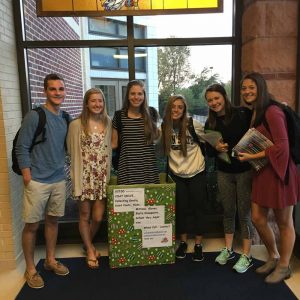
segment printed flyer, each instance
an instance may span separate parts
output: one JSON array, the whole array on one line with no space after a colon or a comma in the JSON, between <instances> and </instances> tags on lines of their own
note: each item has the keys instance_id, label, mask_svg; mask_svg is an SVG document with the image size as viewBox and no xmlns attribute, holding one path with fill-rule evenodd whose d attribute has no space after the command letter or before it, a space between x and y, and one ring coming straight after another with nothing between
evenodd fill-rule
<instances>
[{"instance_id":1,"label":"printed flyer","mask_svg":"<svg viewBox=\"0 0 300 300\"><path fill-rule=\"evenodd\" d=\"M111 268L166 264L175 263L175 257L174 251L175 243L175 183L169 179L170 182L165 182L166 176L161 175L161 184L139 185L116 185L116 178L112 176L108 189L108 227L109 249L109 260Z\"/></svg>"}]
</instances>

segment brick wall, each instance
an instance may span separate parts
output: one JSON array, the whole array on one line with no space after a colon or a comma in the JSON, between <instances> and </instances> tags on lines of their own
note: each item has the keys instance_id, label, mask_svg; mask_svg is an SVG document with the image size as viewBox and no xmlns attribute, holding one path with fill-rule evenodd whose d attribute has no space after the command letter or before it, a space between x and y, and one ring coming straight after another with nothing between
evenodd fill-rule
<instances>
[{"instance_id":1,"label":"brick wall","mask_svg":"<svg viewBox=\"0 0 300 300\"><path fill-rule=\"evenodd\" d=\"M10 170L10 155L12 140L18 127L20 126L21 120L21 109L18 73L16 59L16 51L12 9L12 0L2 0L0 3L0 75L0 270L14 268L22 253L21 244L21 233L23 228L23 224L21 220L21 198L23 185L20 177L13 174Z\"/></svg>"},{"instance_id":2,"label":"brick wall","mask_svg":"<svg viewBox=\"0 0 300 300\"><path fill-rule=\"evenodd\" d=\"M14 0L0 0L0 7L0 121L0 270L15 268L22 255L21 237L23 226L22 217L22 197L23 189L22 178L11 171L11 160L10 155L13 139L17 130L20 126L22 118L18 70L17 66L16 49L12 4ZM44 98L43 93L43 77L50 72L57 72L65 78L67 90L67 97L63 107L75 117L81 111L83 90L82 85L81 49L58 49L54 48L44 49L32 49L28 51L30 78L30 90L33 103L41 103ZM79 37L63 18L35 18L35 1L27 0L25 4L26 28L26 36L30 40L78 39ZM75 25L79 23L79 19L75 18Z\"/></svg>"},{"instance_id":3,"label":"brick wall","mask_svg":"<svg viewBox=\"0 0 300 300\"><path fill-rule=\"evenodd\" d=\"M57 73L63 76L65 81L67 96L61 108L67 111L74 117L78 116L82 109L83 90L83 86L81 52L81 48L34 48L27 51L28 58L29 78L31 100L33 105L41 105L45 100L43 93L43 81L45 76L49 73ZM26 41L48 40L46 41L59 40L77 40L81 38L76 32L78 28L72 28L64 18L44 17L39 19L36 15L36 0L24 0L24 9ZM66 176L70 179L67 180L67 199L71 192L71 184L70 177ZM79 26L79 18L74 18L76 26ZM68 175L70 170L65 168Z\"/></svg>"},{"instance_id":4,"label":"brick wall","mask_svg":"<svg viewBox=\"0 0 300 300\"><path fill-rule=\"evenodd\" d=\"M279 100L288 102L290 106L295 107L296 99L296 78L297 44L298 4L298 0L246 0L244 3L243 26L242 65L242 71L247 72L256 71L261 73L267 81L268 87L271 93ZM269 222L275 234L276 240L279 241L279 231L273 213L269 213ZM253 242L257 244L262 242L256 234Z\"/></svg>"},{"instance_id":5,"label":"brick wall","mask_svg":"<svg viewBox=\"0 0 300 300\"><path fill-rule=\"evenodd\" d=\"M271 93L279 100L285 101L295 108L296 86L297 38L298 8L299 3L298 0L248 0L244 3L243 26L242 65L242 71L246 72L253 71L257 71L263 74L267 81Z\"/></svg>"},{"instance_id":6,"label":"brick wall","mask_svg":"<svg viewBox=\"0 0 300 300\"><path fill-rule=\"evenodd\" d=\"M44 102L43 89L43 80L46 74L51 73L58 73L64 77L67 91L67 97L62 107L75 117L80 113L82 105L83 91L82 66L81 57L81 48L37 48L28 50L28 59L29 75L31 98L33 104L40 104ZM73 28L71 28L64 18L45 17L41 18L36 16L36 0L24 0L24 7L26 41L49 40L78 40L80 37ZM79 25L79 20L75 17L75 22Z\"/></svg>"}]
</instances>

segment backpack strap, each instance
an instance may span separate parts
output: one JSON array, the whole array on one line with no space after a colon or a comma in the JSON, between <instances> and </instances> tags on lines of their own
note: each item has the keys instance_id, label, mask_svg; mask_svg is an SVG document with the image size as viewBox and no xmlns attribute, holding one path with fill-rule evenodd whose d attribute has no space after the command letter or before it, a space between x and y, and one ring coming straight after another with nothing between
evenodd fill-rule
<instances>
[{"instance_id":1,"label":"backpack strap","mask_svg":"<svg viewBox=\"0 0 300 300\"><path fill-rule=\"evenodd\" d=\"M189 117L188 120L188 128L189 132L191 135L195 143L196 142L200 147L200 142L196 133L195 130L193 123L193 121L192 117Z\"/></svg>"},{"instance_id":2,"label":"backpack strap","mask_svg":"<svg viewBox=\"0 0 300 300\"><path fill-rule=\"evenodd\" d=\"M38 125L34 134L31 146L29 150L29 152L31 152L34 146L46 140L45 134L46 130L45 128L46 120L46 114L44 110L40 107L36 107L36 108L32 109L37 112L39 118ZM42 136L40 140L36 142L37 137L42 134Z\"/></svg>"},{"instance_id":3,"label":"backpack strap","mask_svg":"<svg viewBox=\"0 0 300 300\"><path fill-rule=\"evenodd\" d=\"M71 123L71 118L70 114L63 110L62 111L62 115L63 119L65 119L67 126L67 132L68 132L70 121ZM67 153L67 135L66 135L64 143L64 146Z\"/></svg>"},{"instance_id":4,"label":"backpack strap","mask_svg":"<svg viewBox=\"0 0 300 300\"><path fill-rule=\"evenodd\" d=\"M188 120L188 128L189 132L191 135L194 141L195 142L197 143L201 150L203 156L207 155L206 154L206 152L205 143L201 143L196 133L193 122L193 118L191 117L189 117Z\"/></svg>"},{"instance_id":5,"label":"backpack strap","mask_svg":"<svg viewBox=\"0 0 300 300\"><path fill-rule=\"evenodd\" d=\"M69 113L63 110L62 111L62 116L65 120L67 124L67 129L68 129L71 119L71 117Z\"/></svg>"}]
</instances>

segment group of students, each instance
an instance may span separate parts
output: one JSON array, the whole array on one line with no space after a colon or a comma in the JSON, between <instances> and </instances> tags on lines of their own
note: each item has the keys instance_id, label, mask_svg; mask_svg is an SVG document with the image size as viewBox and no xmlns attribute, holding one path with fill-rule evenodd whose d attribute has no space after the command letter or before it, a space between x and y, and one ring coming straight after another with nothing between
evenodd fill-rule
<instances>
[{"instance_id":1,"label":"group of students","mask_svg":"<svg viewBox=\"0 0 300 300\"><path fill-rule=\"evenodd\" d=\"M175 254L177 258L185 258L187 250L188 226L187 215L192 213L195 231L194 261L203 261L202 240L204 232L204 212L203 207L207 197L204 154L188 128L191 122L200 141L206 128L221 132L222 137L214 147L207 144L207 155L216 157L219 194L224 210L225 246L216 258L216 262L223 265L235 256L232 246L237 212L243 241L242 254L233 267L238 273L243 273L252 266L250 250L253 236L253 223L269 253L269 260L255 272L268 275L264 280L269 283L276 283L288 278L291 274L289 263L295 239L292 215L293 207L299 198L299 177L297 169L289 153L289 148L285 116L278 106L270 105L272 97L268 92L265 80L259 73L250 73L244 77L241 83L241 98L250 108L232 106L222 85L214 84L206 89L205 96L209 109L209 115L204 127L197 121L189 118L186 100L182 95L174 95L169 98L160 128L150 112L143 82L136 79L129 82L121 111L115 114L112 122L106 112L106 100L102 91L96 88L89 89L84 96L82 111L79 117L71 122L68 129L60 108L65 96L64 80L56 74L47 75L44 82L46 101L42 108L46 111L46 141L31 150L30 145L38 121L36 112L32 111L27 114L22 124L16 148L24 183L24 218L25 225L22 236L22 243L26 266L25 279L31 288L43 288L44 282L34 265L34 252L36 232L40 221L45 219L46 257L44 267L60 275L68 275L69 269L54 258L58 227L57 219L64 214L65 196L64 168L65 152L65 137L70 160L70 170L73 194L79 205L79 229L84 245L87 266L92 269L99 268L100 253L93 244L93 239L99 228L106 206L106 187L110 178L112 149L120 148L120 154L118 170L118 185L159 183L159 173L156 154L157 146L167 158L168 172L176 184L176 230L180 237L180 242ZM230 156L231 163L226 163L219 158L218 152L227 152L231 154L232 149L249 128L254 126L275 144L262 152L252 155L239 152L237 156ZM280 239L279 251L277 248L274 234L268 223L268 213L271 208L274 213L279 229ZM247 160L266 157L270 163L258 172L253 172ZM283 181L287 168L290 175L288 185ZM267 130L262 121L265 117L270 127Z\"/></svg>"}]
</instances>

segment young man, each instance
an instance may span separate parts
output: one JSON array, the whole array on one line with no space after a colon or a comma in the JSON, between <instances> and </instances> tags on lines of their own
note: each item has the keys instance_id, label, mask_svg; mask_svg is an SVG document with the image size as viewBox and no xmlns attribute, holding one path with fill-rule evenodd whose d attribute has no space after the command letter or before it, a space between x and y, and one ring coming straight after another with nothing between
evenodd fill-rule
<instances>
[{"instance_id":1,"label":"young man","mask_svg":"<svg viewBox=\"0 0 300 300\"><path fill-rule=\"evenodd\" d=\"M60 110L60 105L64 100L66 95L64 81L61 77L56 74L48 74L44 80L44 92L46 101L42 108L46 113L45 140L33 147L32 152L30 149L34 134L38 124L39 116L36 111L30 111L25 117L22 123L17 142L16 151L19 165L22 172L24 185L23 208L23 220L25 224L22 235L22 245L26 264L25 279L30 287L38 289L44 287L44 282L41 276L37 272L34 261L34 257L36 234L41 220L44 220L45 224L46 256L44 268L57 274L63 276L69 274L68 268L55 259L55 252L58 230L58 217L64 216L65 204L65 176L64 172L65 152L65 139L67 131L67 123Z\"/></svg>"}]
</instances>

